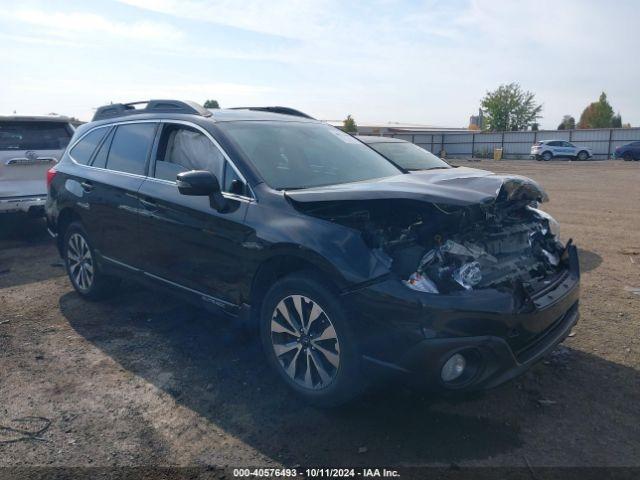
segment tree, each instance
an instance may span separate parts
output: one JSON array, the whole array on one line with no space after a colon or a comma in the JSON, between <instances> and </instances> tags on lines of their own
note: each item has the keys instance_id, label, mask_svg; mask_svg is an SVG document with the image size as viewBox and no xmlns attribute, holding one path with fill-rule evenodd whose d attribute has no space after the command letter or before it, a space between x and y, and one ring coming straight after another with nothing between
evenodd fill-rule
<instances>
[{"instance_id":1,"label":"tree","mask_svg":"<svg viewBox=\"0 0 640 480\"><path fill-rule=\"evenodd\" d=\"M607 128L612 126L613 115L613 109L609 103L605 92L602 92L597 102L594 102L587 106L582 113L577 127L583 129L588 128Z\"/></svg>"},{"instance_id":2,"label":"tree","mask_svg":"<svg viewBox=\"0 0 640 480\"><path fill-rule=\"evenodd\" d=\"M576 122L574 117L570 115L564 115L561 123L558 125L557 129L560 130L568 130L575 129L576 127Z\"/></svg>"},{"instance_id":3,"label":"tree","mask_svg":"<svg viewBox=\"0 0 640 480\"><path fill-rule=\"evenodd\" d=\"M487 129L494 131L510 131L525 130L539 119L542 106L536 104L534 93L522 91L520 84L514 83L509 84L499 86L498 89L492 92L487 92L481 102L481 106L485 116L485 125Z\"/></svg>"},{"instance_id":4,"label":"tree","mask_svg":"<svg viewBox=\"0 0 640 480\"><path fill-rule=\"evenodd\" d=\"M357 133L357 125L355 121L350 114L346 118L343 122L343 130L348 133Z\"/></svg>"},{"instance_id":5,"label":"tree","mask_svg":"<svg viewBox=\"0 0 640 480\"><path fill-rule=\"evenodd\" d=\"M622 121L620 113L618 113L612 117L611 123L611 127L614 128L622 128Z\"/></svg>"},{"instance_id":6,"label":"tree","mask_svg":"<svg viewBox=\"0 0 640 480\"><path fill-rule=\"evenodd\" d=\"M205 101L203 107L209 109L218 109L220 108L219 104L217 100L213 100L209 99Z\"/></svg>"},{"instance_id":7,"label":"tree","mask_svg":"<svg viewBox=\"0 0 640 480\"><path fill-rule=\"evenodd\" d=\"M538 131L539 129L539 123L535 122L531 124L531 131Z\"/></svg>"}]
</instances>

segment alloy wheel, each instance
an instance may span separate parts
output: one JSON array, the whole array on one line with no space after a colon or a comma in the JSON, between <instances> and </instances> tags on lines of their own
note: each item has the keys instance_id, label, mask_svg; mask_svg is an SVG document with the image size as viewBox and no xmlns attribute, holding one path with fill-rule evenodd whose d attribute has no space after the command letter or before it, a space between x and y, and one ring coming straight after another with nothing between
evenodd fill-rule
<instances>
[{"instance_id":1,"label":"alloy wheel","mask_svg":"<svg viewBox=\"0 0 640 480\"><path fill-rule=\"evenodd\" d=\"M83 236L77 233L73 233L69 238L67 249L67 260L69 273L77 287L83 292L90 290L94 279L94 264L90 249L86 241Z\"/></svg>"},{"instance_id":2,"label":"alloy wheel","mask_svg":"<svg viewBox=\"0 0 640 480\"><path fill-rule=\"evenodd\" d=\"M288 377L301 387L310 390L317 390L327 387L335 378L340 365L340 347L337 334L332 322L321 306L306 296L298 295L290 295L281 300L274 309L271 320L271 338L273 350L279 363Z\"/></svg>"}]
</instances>

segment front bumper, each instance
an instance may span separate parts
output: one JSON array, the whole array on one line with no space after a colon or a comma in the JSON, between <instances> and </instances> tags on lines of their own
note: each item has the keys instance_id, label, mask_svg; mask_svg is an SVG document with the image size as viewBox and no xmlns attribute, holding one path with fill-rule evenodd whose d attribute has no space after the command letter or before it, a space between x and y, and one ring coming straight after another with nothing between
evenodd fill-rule
<instances>
[{"instance_id":1,"label":"front bumper","mask_svg":"<svg viewBox=\"0 0 640 480\"><path fill-rule=\"evenodd\" d=\"M465 291L447 295L426 294L408 289L397 280L389 279L361 290L344 295L352 315L357 318L363 362L367 372L374 377L397 376L410 383L438 391L468 391L495 387L521 374L564 340L578 320L579 270L576 247L570 246L566 270L541 291L525 296L528 300L523 303L514 294L492 290ZM468 367L465 374L455 381L446 383L441 380L440 373L445 362L456 352L465 355Z\"/></svg>"},{"instance_id":2,"label":"front bumper","mask_svg":"<svg viewBox=\"0 0 640 480\"><path fill-rule=\"evenodd\" d=\"M46 193L42 195L18 196L0 198L0 213L6 213L19 212L43 214L47 196Z\"/></svg>"}]
</instances>

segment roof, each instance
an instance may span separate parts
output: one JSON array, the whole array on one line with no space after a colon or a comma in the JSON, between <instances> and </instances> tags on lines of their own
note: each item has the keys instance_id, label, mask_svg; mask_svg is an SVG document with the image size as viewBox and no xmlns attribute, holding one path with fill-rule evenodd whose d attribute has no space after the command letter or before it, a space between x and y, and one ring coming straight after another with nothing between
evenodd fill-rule
<instances>
[{"instance_id":1,"label":"roof","mask_svg":"<svg viewBox=\"0 0 640 480\"><path fill-rule=\"evenodd\" d=\"M157 118L156 115L187 115L196 116L202 119L211 119L217 122L234 121L263 120L286 121L316 121L309 116L297 110L287 107L278 106L270 107L246 107L227 109L207 109L194 102L168 99L164 100L152 99L152 100L124 103L116 103L102 106L97 108L92 121L110 120L123 117L150 118Z\"/></svg>"},{"instance_id":2,"label":"roof","mask_svg":"<svg viewBox=\"0 0 640 480\"><path fill-rule=\"evenodd\" d=\"M367 144L382 143L410 143L405 140L397 138L392 137L376 136L358 135L355 137Z\"/></svg>"},{"instance_id":3,"label":"roof","mask_svg":"<svg viewBox=\"0 0 640 480\"><path fill-rule=\"evenodd\" d=\"M55 122L70 123L71 119L65 116L51 115L32 116L18 115L0 115L0 121L44 121Z\"/></svg>"}]
</instances>

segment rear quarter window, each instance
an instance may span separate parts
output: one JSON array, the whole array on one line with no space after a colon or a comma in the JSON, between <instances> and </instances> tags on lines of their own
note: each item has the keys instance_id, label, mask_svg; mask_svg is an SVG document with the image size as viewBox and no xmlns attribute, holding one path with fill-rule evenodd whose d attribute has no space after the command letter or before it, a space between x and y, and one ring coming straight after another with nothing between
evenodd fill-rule
<instances>
[{"instance_id":1,"label":"rear quarter window","mask_svg":"<svg viewBox=\"0 0 640 480\"><path fill-rule=\"evenodd\" d=\"M0 150L57 150L66 148L72 136L72 131L70 126L63 122L31 121L6 121L0 123Z\"/></svg>"},{"instance_id":2,"label":"rear quarter window","mask_svg":"<svg viewBox=\"0 0 640 480\"><path fill-rule=\"evenodd\" d=\"M94 151L108 130L108 128L99 128L90 132L81 139L69 152L69 153L75 162L86 165L89 161Z\"/></svg>"}]
</instances>

